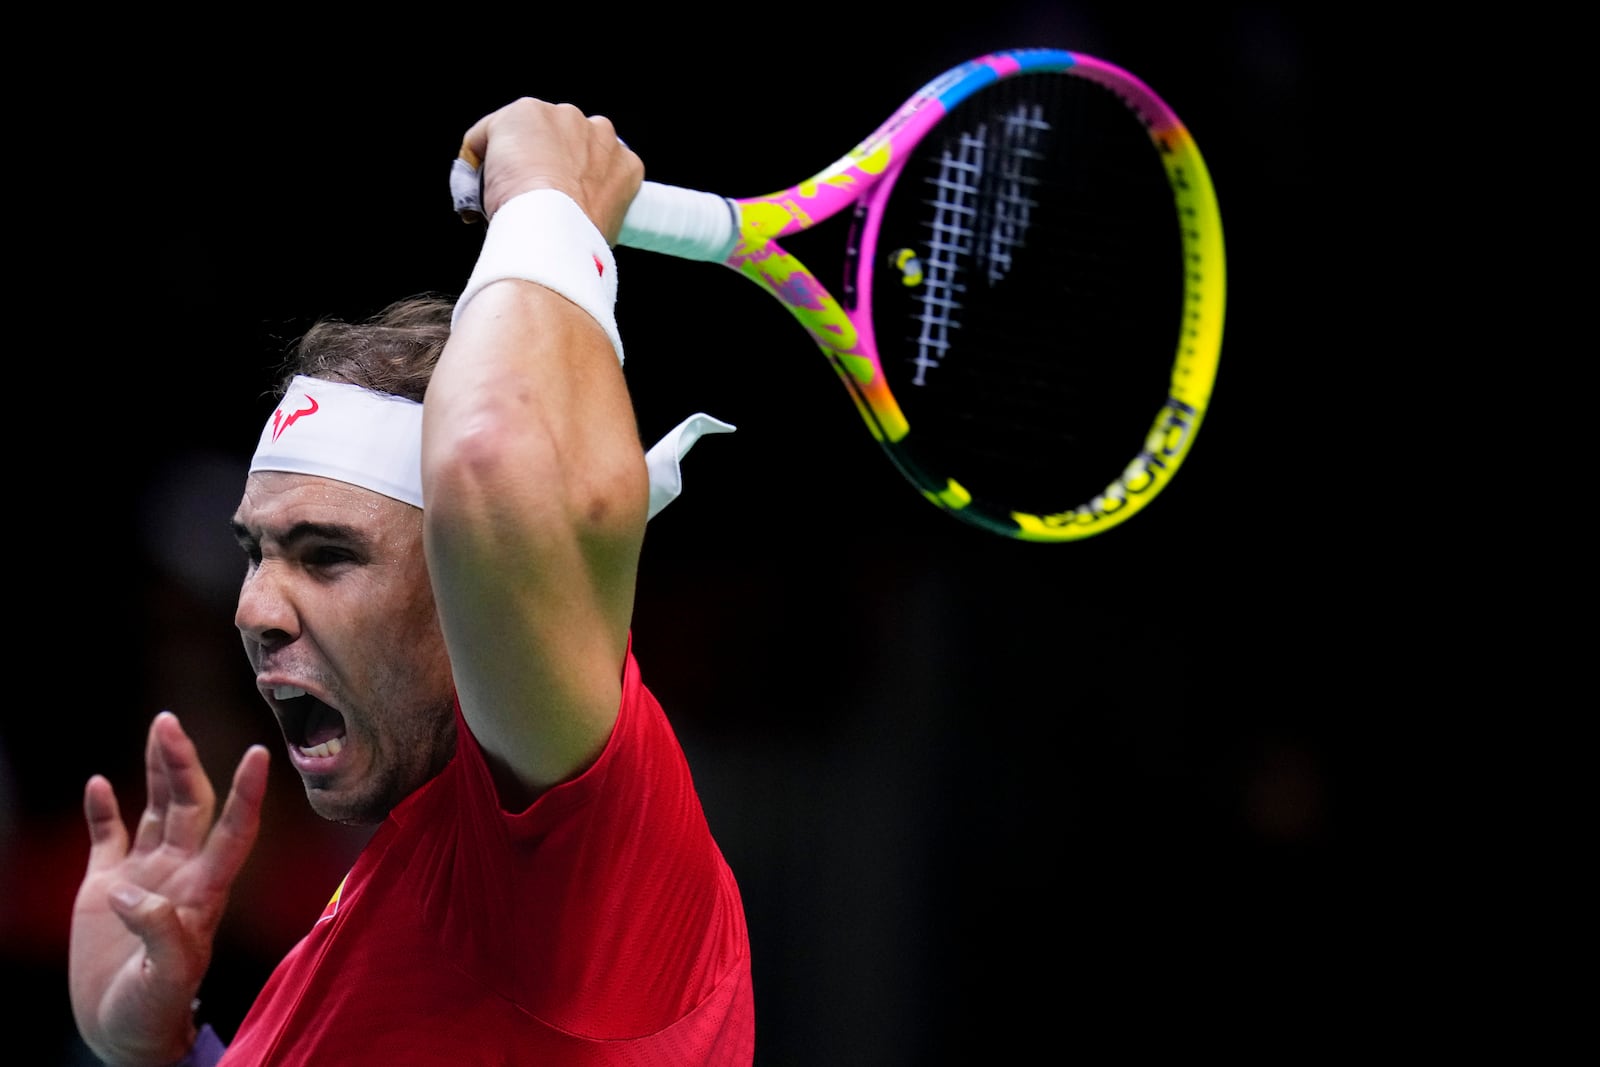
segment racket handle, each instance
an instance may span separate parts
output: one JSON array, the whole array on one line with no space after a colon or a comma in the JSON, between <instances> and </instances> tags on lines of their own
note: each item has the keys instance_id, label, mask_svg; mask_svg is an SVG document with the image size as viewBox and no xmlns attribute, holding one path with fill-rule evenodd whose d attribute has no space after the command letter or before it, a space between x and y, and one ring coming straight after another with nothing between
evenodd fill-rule
<instances>
[{"instance_id":1,"label":"racket handle","mask_svg":"<svg viewBox=\"0 0 1600 1067\"><path fill-rule=\"evenodd\" d=\"M737 207L733 201L719 195L645 181L626 214L618 240L621 245L685 259L722 263L731 254L738 239Z\"/></svg>"}]
</instances>

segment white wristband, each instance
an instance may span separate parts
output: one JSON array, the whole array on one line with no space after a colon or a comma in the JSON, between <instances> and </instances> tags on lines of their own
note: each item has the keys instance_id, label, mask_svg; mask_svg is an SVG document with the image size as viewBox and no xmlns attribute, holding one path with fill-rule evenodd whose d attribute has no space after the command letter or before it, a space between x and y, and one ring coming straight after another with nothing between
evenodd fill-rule
<instances>
[{"instance_id":1,"label":"white wristband","mask_svg":"<svg viewBox=\"0 0 1600 1067\"><path fill-rule=\"evenodd\" d=\"M490 220L480 254L468 282L454 308L452 326L458 321L464 307L487 285L502 279L521 279L538 283L564 296L591 315L607 333L621 363L624 353L614 314L617 286L615 258L603 235L572 198L554 189L540 189L519 194L501 205Z\"/></svg>"}]
</instances>

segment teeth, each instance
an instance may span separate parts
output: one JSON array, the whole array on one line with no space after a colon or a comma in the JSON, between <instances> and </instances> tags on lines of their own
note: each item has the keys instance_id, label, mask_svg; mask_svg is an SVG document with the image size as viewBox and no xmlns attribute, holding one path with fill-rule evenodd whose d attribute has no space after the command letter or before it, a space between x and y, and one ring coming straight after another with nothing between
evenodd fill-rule
<instances>
[{"instance_id":1,"label":"teeth","mask_svg":"<svg viewBox=\"0 0 1600 1067\"><path fill-rule=\"evenodd\" d=\"M344 746L342 738L334 738L312 747L298 747L298 751L304 756L313 757L328 757L338 754Z\"/></svg>"},{"instance_id":2,"label":"teeth","mask_svg":"<svg viewBox=\"0 0 1600 1067\"><path fill-rule=\"evenodd\" d=\"M301 697L306 695L306 691L298 687L290 685L280 685L273 688L273 695L276 699L281 701Z\"/></svg>"}]
</instances>

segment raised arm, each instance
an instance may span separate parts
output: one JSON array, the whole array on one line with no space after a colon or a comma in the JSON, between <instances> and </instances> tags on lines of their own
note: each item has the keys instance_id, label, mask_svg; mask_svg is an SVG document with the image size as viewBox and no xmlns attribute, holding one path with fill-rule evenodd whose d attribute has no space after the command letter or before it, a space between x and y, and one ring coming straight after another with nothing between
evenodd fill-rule
<instances>
[{"instance_id":1,"label":"raised arm","mask_svg":"<svg viewBox=\"0 0 1600 1067\"><path fill-rule=\"evenodd\" d=\"M488 226L483 254L457 310L455 327L429 386L424 412L422 457L425 538L430 574L464 715L495 769L503 800L513 808L586 767L601 752L615 719L649 493L644 458L610 313L616 275L610 247L644 175L641 161L617 139L608 119L586 116L574 107L522 99L482 119L464 137L463 152L481 161Z\"/></svg>"}]
</instances>

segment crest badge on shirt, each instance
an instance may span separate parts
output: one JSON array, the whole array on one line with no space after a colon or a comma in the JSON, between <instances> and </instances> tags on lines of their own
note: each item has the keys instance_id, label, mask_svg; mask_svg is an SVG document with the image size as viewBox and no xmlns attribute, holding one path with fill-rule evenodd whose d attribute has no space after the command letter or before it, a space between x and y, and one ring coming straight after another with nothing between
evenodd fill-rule
<instances>
[{"instance_id":1,"label":"crest badge on shirt","mask_svg":"<svg viewBox=\"0 0 1600 1067\"><path fill-rule=\"evenodd\" d=\"M337 914L343 890L348 879L348 872L334 892L315 925L331 919Z\"/></svg>"}]
</instances>

